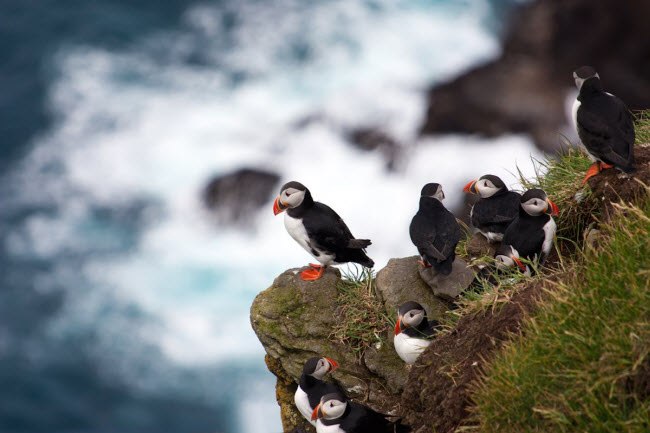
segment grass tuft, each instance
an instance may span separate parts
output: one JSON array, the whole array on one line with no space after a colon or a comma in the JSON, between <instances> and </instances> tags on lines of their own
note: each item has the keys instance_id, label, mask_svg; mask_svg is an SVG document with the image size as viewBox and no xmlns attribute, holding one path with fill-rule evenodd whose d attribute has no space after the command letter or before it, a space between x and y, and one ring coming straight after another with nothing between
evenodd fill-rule
<instances>
[{"instance_id":1,"label":"grass tuft","mask_svg":"<svg viewBox=\"0 0 650 433\"><path fill-rule=\"evenodd\" d=\"M337 306L341 318L329 336L332 341L347 344L360 360L367 348L376 343L383 341L382 336L386 330L394 326L394 322L387 313L383 305L375 295L373 285L375 280L372 270L365 268L356 268L343 274L343 278L337 286L338 293Z\"/></svg>"},{"instance_id":2,"label":"grass tuft","mask_svg":"<svg viewBox=\"0 0 650 433\"><path fill-rule=\"evenodd\" d=\"M650 109L645 111L635 113L635 127L636 135L635 144L641 144L650 142Z\"/></svg>"},{"instance_id":3,"label":"grass tuft","mask_svg":"<svg viewBox=\"0 0 650 433\"><path fill-rule=\"evenodd\" d=\"M614 205L615 218L602 227L597 249L586 245L567 267L566 277L555 283L548 293L549 298L523 327L523 336L515 337L488 366L482 379L475 386L473 398L476 405L473 411L478 430L487 432L596 431L646 432L650 427L650 187L645 197L634 205Z\"/></svg>"}]
</instances>

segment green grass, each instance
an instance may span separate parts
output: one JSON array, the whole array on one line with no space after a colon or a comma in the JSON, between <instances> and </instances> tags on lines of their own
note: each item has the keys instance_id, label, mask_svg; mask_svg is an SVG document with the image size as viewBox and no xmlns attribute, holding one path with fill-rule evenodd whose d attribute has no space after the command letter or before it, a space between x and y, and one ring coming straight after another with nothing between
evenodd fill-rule
<instances>
[{"instance_id":1,"label":"green grass","mask_svg":"<svg viewBox=\"0 0 650 433\"><path fill-rule=\"evenodd\" d=\"M650 110L635 113L635 119L636 123L635 127L636 133L636 137L635 144L641 144L650 142Z\"/></svg>"},{"instance_id":2,"label":"green grass","mask_svg":"<svg viewBox=\"0 0 650 433\"><path fill-rule=\"evenodd\" d=\"M395 322L387 313L383 305L375 295L373 286L374 282L374 274L368 268L353 268L356 270L343 274L343 278L337 286L338 295L337 300L337 306L342 317L338 322L330 336L331 341L346 343L360 359L368 347L378 342L382 342L382 336L386 330L394 326Z\"/></svg>"},{"instance_id":3,"label":"green grass","mask_svg":"<svg viewBox=\"0 0 650 433\"><path fill-rule=\"evenodd\" d=\"M525 337L519 336L490 362L482 379L475 387L473 397L475 404L473 419L478 423L477 429L486 432L574 432L650 431L650 345L650 188L648 194L634 206L617 206L614 218L601 228L600 247L580 249L576 259L568 264L568 275L547 292L549 298L523 327ZM558 185L557 178L570 177L570 173L554 173L553 168L549 173L550 180L544 184L551 187Z\"/></svg>"}]
</instances>

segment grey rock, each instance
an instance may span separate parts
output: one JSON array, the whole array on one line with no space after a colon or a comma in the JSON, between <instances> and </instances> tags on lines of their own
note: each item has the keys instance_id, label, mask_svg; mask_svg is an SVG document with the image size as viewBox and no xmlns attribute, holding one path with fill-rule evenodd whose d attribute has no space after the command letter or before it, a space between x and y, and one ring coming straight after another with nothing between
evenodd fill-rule
<instances>
[{"instance_id":1,"label":"grey rock","mask_svg":"<svg viewBox=\"0 0 650 433\"><path fill-rule=\"evenodd\" d=\"M467 251L473 259L485 255L493 256L499 243L490 243L484 235L478 232L477 231L467 243Z\"/></svg>"},{"instance_id":2,"label":"grey rock","mask_svg":"<svg viewBox=\"0 0 650 433\"><path fill-rule=\"evenodd\" d=\"M432 267L426 268L419 266L419 274L423 281L433 290L434 294L446 299L454 299L469 286L475 277L475 274L463 259L456 257L453 263L452 272L446 276L436 273Z\"/></svg>"},{"instance_id":3,"label":"grey rock","mask_svg":"<svg viewBox=\"0 0 650 433\"><path fill-rule=\"evenodd\" d=\"M370 371L384 378L386 382L387 387L391 393L400 393L408 377L408 372L407 365L397 354L394 347L393 342L394 337L393 333L389 333L389 338L380 345L368 349L365 354L363 359L366 366Z\"/></svg>"},{"instance_id":4,"label":"grey rock","mask_svg":"<svg viewBox=\"0 0 650 433\"><path fill-rule=\"evenodd\" d=\"M418 275L418 268L422 267L418 262L419 258L417 255L405 258L396 258L390 259L386 267L379 271L376 278L375 285L376 294L383 303L388 313L393 314L395 319L397 310L400 305L409 301L415 301L421 304L425 309L429 318L439 318L443 315L447 308L443 302L435 296L431 289Z\"/></svg>"}]
</instances>

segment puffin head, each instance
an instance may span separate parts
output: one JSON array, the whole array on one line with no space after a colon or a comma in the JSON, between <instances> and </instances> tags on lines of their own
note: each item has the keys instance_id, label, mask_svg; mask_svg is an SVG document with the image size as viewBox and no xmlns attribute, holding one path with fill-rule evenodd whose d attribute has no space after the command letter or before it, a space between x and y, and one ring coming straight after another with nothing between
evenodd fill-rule
<instances>
[{"instance_id":1,"label":"puffin head","mask_svg":"<svg viewBox=\"0 0 650 433\"><path fill-rule=\"evenodd\" d=\"M472 194L478 194L482 198L487 198L491 197L497 193L508 190L503 181L497 176L487 174L474 181L469 182L463 189L464 192Z\"/></svg>"},{"instance_id":2,"label":"puffin head","mask_svg":"<svg viewBox=\"0 0 650 433\"><path fill-rule=\"evenodd\" d=\"M313 411L311 419L313 421L324 418L330 420L341 418L344 414L347 407L347 398L340 392L336 392L332 393L326 394L321 398L320 402Z\"/></svg>"},{"instance_id":3,"label":"puffin head","mask_svg":"<svg viewBox=\"0 0 650 433\"><path fill-rule=\"evenodd\" d=\"M303 374L307 375L312 376L318 379L322 379L326 375L334 371L338 366L336 362L328 358L322 357L313 357L308 359L305 363L303 367Z\"/></svg>"},{"instance_id":4,"label":"puffin head","mask_svg":"<svg viewBox=\"0 0 650 433\"><path fill-rule=\"evenodd\" d=\"M421 193L421 197L429 197L434 198L440 201L444 200L445 196L441 185L437 183L428 183L422 188Z\"/></svg>"},{"instance_id":5,"label":"puffin head","mask_svg":"<svg viewBox=\"0 0 650 433\"><path fill-rule=\"evenodd\" d=\"M309 191L305 186L300 183L295 181L291 181L282 186L280 190L280 194L275 199L273 206L274 216L284 211L288 208L294 208L301 205Z\"/></svg>"},{"instance_id":6,"label":"puffin head","mask_svg":"<svg viewBox=\"0 0 650 433\"><path fill-rule=\"evenodd\" d=\"M424 320L426 320L426 312L422 306L418 303L413 301L409 301L401 305L398 309L398 318L395 329L395 335L399 334L408 327L417 327Z\"/></svg>"},{"instance_id":7,"label":"puffin head","mask_svg":"<svg viewBox=\"0 0 650 433\"><path fill-rule=\"evenodd\" d=\"M518 251L511 246L512 245L501 244L495 252L494 257L496 261L496 267L503 270L512 268L516 266L523 272L527 271L526 270L526 266L519 260L520 257Z\"/></svg>"},{"instance_id":8,"label":"puffin head","mask_svg":"<svg viewBox=\"0 0 650 433\"><path fill-rule=\"evenodd\" d=\"M573 72L573 77L577 88L580 90L585 81L591 78L595 78L599 80L600 79L599 75L593 67L589 66L582 66Z\"/></svg>"},{"instance_id":9,"label":"puffin head","mask_svg":"<svg viewBox=\"0 0 650 433\"><path fill-rule=\"evenodd\" d=\"M539 216L543 214L547 214L553 216L559 215L559 210L555 204L549 200L547 194L543 190L534 188L527 191L521 196L520 203L521 207L528 215L535 216Z\"/></svg>"}]
</instances>

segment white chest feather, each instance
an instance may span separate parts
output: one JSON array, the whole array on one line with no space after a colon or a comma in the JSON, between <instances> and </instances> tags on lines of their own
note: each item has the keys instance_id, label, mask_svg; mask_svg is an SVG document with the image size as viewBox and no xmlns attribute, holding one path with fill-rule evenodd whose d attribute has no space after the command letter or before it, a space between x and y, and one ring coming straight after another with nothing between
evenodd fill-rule
<instances>
[{"instance_id":1,"label":"white chest feather","mask_svg":"<svg viewBox=\"0 0 650 433\"><path fill-rule=\"evenodd\" d=\"M303 223L302 219L292 217L287 213L285 213L284 222L286 230L291 236L297 242L311 255L317 260L325 266L337 263L334 260L335 255L330 255L318 250L317 248L310 243L309 237ZM315 250L318 254L313 254Z\"/></svg>"},{"instance_id":2,"label":"white chest feather","mask_svg":"<svg viewBox=\"0 0 650 433\"><path fill-rule=\"evenodd\" d=\"M481 233L487 238L488 242L499 242L503 240L503 238L504 234L502 233L489 232L480 230Z\"/></svg>"},{"instance_id":3,"label":"white chest feather","mask_svg":"<svg viewBox=\"0 0 650 433\"><path fill-rule=\"evenodd\" d=\"M315 425L315 422L311 422L311 417L313 410L309 404L309 400L307 395L299 385L294 396L294 401L296 406L300 412L304 417Z\"/></svg>"},{"instance_id":4,"label":"white chest feather","mask_svg":"<svg viewBox=\"0 0 650 433\"><path fill-rule=\"evenodd\" d=\"M546 257L550 252L552 248L555 234L556 232L556 224L552 217L551 217L547 223L543 226L544 236L544 240L542 245L542 249L543 257Z\"/></svg>"},{"instance_id":5,"label":"white chest feather","mask_svg":"<svg viewBox=\"0 0 650 433\"><path fill-rule=\"evenodd\" d=\"M421 353L427 348L431 341L429 340L418 338L410 337L403 333L399 333L394 340L394 344L396 351L402 360L404 360L407 364L412 365Z\"/></svg>"},{"instance_id":6,"label":"white chest feather","mask_svg":"<svg viewBox=\"0 0 650 433\"><path fill-rule=\"evenodd\" d=\"M341 429L339 425L340 424L330 425L324 425L321 420L318 420L316 424L316 429L317 433L347 433Z\"/></svg>"},{"instance_id":7,"label":"white chest feather","mask_svg":"<svg viewBox=\"0 0 650 433\"><path fill-rule=\"evenodd\" d=\"M581 103L576 97L576 101L575 99L572 109L572 114L573 118L572 119L574 123L576 130L578 130L578 124L577 120L578 110L581 104Z\"/></svg>"}]
</instances>

